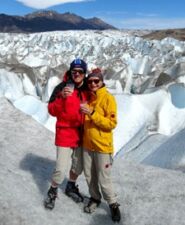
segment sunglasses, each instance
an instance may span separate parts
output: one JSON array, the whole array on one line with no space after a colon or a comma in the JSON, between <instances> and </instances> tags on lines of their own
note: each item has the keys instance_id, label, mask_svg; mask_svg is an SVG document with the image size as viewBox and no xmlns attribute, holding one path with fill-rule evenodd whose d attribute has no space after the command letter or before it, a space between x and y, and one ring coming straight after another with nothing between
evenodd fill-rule
<instances>
[{"instance_id":1,"label":"sunglasses","mask_svg":"<svg viewBox=\"0 0 185 225\"><path fill-rule=\"evenodd\" d=\"M75 75L79 73L80 75L84 74L84 71L82 70L72 70L71 73L73 75Z\"/></svg>"},{"instance_id":2,"label":"sunglasses","mask_svg":"<svg viewBox=\"0 0 185 225\"><path fill-rule=\"evenodd\" d=\"M93 83L97 84L101 81L98 79L94 79L92 80L88 80L87 82L88 84L92 84Z\"/></svg>"}]
</instances>

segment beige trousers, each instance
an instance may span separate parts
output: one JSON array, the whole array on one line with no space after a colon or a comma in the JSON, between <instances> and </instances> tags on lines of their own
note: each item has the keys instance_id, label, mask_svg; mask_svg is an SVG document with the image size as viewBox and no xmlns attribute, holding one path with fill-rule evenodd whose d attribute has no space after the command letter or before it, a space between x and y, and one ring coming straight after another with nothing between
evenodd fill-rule
<instances>
[{"instance_id":1,"label":"beige trousers","mask_svg":"<svg viewBox=\"0 0 185 225\"><path fill-rule=\"evenodd\" d=\"M110 204L117 202L116 195L113 190L113 188L111 176L111 169L113 161L112 155L110 154L105 154L87 150L88 149L84 149L83 154L84 169L84 173L86 178L89 189L90 196L97 200L101 200L101 191L103 196L103 198L108 202L106 203Z\"/></svg>"},{"instance_id":2,"label":"beige trousers","mask_svg":"<svg viewBox=\"0 0 185 225\"><path fill-rule=\"evenodd\" d=\"M52 177L52 181L53 181L58 184L61 184L65 177L67 172L69 172L70 167L71 165L71 169L75 174L79 175L82 173L83 169L83 159L82 148L73 148L75 149L68 147L57 147L56 165Z\"/></svg>"}]
</instances>

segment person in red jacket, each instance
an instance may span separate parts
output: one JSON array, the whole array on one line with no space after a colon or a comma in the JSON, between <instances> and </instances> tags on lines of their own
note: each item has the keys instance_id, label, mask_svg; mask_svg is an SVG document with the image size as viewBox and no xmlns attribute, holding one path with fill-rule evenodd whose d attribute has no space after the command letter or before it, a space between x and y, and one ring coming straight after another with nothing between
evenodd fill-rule
<instances>
[{"instance_id":1,"label":"person in red jacket","mask_svg":"<svg viewBox=\"0 0 185 225\"><path fill-rule=\"evenodd\" d=\"M56 166L52 176L51 185L48 191L47 196L44 202L45 207L49 209L53 209L55 205L55 201L57 196L57 192L59 184L61 184L64 179L66 170L67 170L70 164L70 160L72 160L72 164L69 176L70 177L65 190L65 194L67 195L77 202L83 201L83 198L79 191L78 187L75 183L78 176L82 173L83 169L82 157L82 142L84 118L84 114L80 110L80 104L86 100L87 96L85 80L85 76L87 69L87 64L81 59L77 58L71 62L69 71L67 71L64 77L64 81L59 84L55 88L51 96L48 104L48 108L49 114L57 118L56 127L55 144L57 148Z\"/></svg>"}]
</instances>

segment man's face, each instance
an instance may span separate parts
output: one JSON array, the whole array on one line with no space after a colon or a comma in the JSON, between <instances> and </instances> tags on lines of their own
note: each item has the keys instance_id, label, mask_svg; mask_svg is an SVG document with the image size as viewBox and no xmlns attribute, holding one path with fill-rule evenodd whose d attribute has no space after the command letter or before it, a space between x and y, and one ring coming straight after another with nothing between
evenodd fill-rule
<instances>
[{"instance_id":1,"label":"man's face","mask_svg":"<svg viewBox=\"0 0 185 225\"><path fill-rule=\"evenodd\" d=\"M74 68L71 72L72 80L73 78L74 83L79 84L81 84L84 78L85 78L85 74L83 69L79 68Z\"/></svg>"}]
</instances>

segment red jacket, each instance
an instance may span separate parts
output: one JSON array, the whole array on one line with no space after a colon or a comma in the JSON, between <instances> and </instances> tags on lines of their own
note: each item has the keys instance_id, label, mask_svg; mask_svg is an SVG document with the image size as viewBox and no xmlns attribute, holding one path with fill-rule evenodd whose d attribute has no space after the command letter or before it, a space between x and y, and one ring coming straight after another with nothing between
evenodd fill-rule
<instances>
[{"instance_id":1,"label":"red jacket","mask_svg":"<svg viewBox=\"0 0 185 225\"><path fill-rule=\"evenodd\" d=\"M55 98L50 101L49 100L48 108L49 114L57 118L56 125L55 145L57 146L66 147L77 147L81 145L82 133L83 126L84 122L84 116L80 111L80 102L86 100L86 92L83 86L79 89L75 88L73 93L72 96L68 96L67 98L62 98L60 94L59 93L61 90L64 86L64 83L61 83L61 89L59 87L58 89L58 93L55 93ZM55 89L54 92L56 92Z\"/></svg>"}]
</instances>

